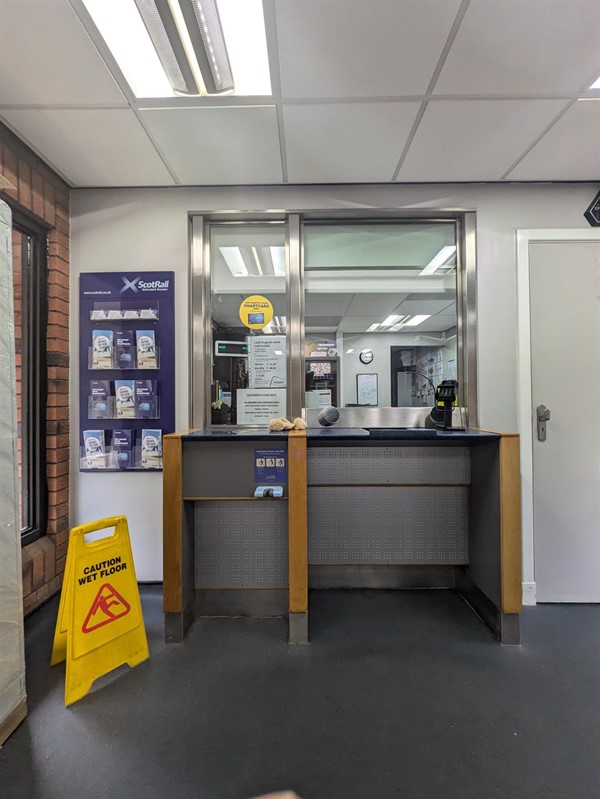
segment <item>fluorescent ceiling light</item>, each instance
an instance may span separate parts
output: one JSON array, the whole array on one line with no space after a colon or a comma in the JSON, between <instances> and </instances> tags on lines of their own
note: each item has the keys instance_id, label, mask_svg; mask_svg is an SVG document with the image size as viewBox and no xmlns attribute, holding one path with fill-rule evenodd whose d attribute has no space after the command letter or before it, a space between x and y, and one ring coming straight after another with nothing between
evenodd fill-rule
<instances>
[{"instance_id":1,"label":"fluorescent ceiling light","mask_svg":"<svg viewBox=\"0 0 600 799\"><path fill-rule=\"evenodd\" d=\"M248 276L249 273L243 258L239 247L220 247L219 250L225 260L228 267L233 277Z\"/></svg>"},{"instance_id":2,"label":"fluorescent ceiling light","mask_svg":"<svg viewBox=\"0 0 600 799\"><path fill-rule=\"evenodd\" d=\"M270 251L273 264L274 274L277 276L285 277L285 252L283 246L270 246Z\"/></svg>"},{"instance_id":3,"label":"fluorescent ceiling light","mask_svg":"<svg viewBox=\"0 0 600 799\"><path fill-rule=\"evenodd\" d=\"M216 0L178 0L188 30L192 39L192 45L201 70L205 85L209 94L228 92L232 92L234 88L234 81L228 56L228 50L225 40ZM169 0L170 5L177 5L177 0Z\"/></svg>"},{"instance_id":4,"label":"fluorescent ceiling light","mask_svg":"<svg viewBox=\"0 0 600 799\"><path fill-rule=\"evenodd\" d=\"M261 95L271 95L270 76L262 0L150 0L82 0L136 97L172 97L178 94L194 95L227 93Z\"/></svg>"},{"instance_id":5,"label":"fluorescent ceiling light","mask_svg":"<svg viewBox=\"0 0 600 799\"><path fill-rule=\"evenodd\" d=\"M233 90L233 82L215 0L134 0L161 62L176 94L196 95L209 93L214 94Z\"/></svg>"},{"instance_id":6,"label":"fluorescent ceiling light","mask_svg":"<svg viewBox=\"0 0 600 799\"><path fill-rule=\"evenodd\" d=\"M284 353L280 350L275 350L274 353L275 355L282 356L283 354Z\"/></svg>"},{"instance_id":7,"label":"fluorescent ceiling light","mask_svg":"<svg viewBox=\"0 0 600 799\"><path fill-rule=\"evenodd\" d=\"M346 350L346 354L350 354L354 352L356 350L353 348L349 348L351 349Z\"/></svg>"},{"instance_id":8,"label":"fluorescent ceiling light","mask_svg":"<svg viewBox=\"0 0 600 799\"><path fill-rule=\"evenodd\" d=\"M236 95L268 95L272 94L262 0L217 0L218 9L234 81Z\"/></svg>"},{"instance_id":9,"label":"fluorescent ceiling light","mask_svg":"<svg viewBox=\"0 0 600 799\"><path fill-rule=\"evenodd\" d=\"M403 323L403 326L409 326L413 327L420 324L431 316L430 314L426 315L416 315L411 318L407 321Z\"/></svg>"},{"instance_id":10,"label":"fluorescent ceiling light","mask_svg":"<svg viewBox=\"0 0 600 799\"><path fill-rule=\"evenodd\" d=\"M270 322L262 328L262 333L267 334L272 334L272 322Z\"/></svg>"},{"instance_id":11,"label":"fluorescent ceiling light","mask_svg":"<svg viewBox=\"0 0 600 799\"><path fill-rule=\"evenodd\" d=\"M255 247L253 246L252 245L251 249L258 271L258 272L261 276L264 275L259 256Z\"/></svg>"},{"instance_id":12,"label":"fluorescent ceiling light","mask_svg":"<svg viewBox=\"0 0 600 799\"><path fill-rule=\"evenodd\" d=\"M379 323L374 323L369 328L368 327L366 332L371 332L379 328Z\"/></svg>"},{"instance_id":13,"label":"fluorescent ceiling light","mask_svg":"<svg viewBox=\"0 0 600 799\"><path fill-rule=\"evenodd\" d=\"M136 97L169 97L175 94L139 13L134 0L83 0L86 8L122 71L124 76Z\"/></svg>"},{"instance_id":14,"label":"fluorescent ceiling light","mask_svg":"<svg viewBox=\"0 0 600 799\"><path fill-rule=\"evenodd\" d=\"M448 262L456 252L456 246L449 246L444 246L419 274L422 275L427 275L435 273L436 270L442 266L447 265Z\"/></svg>"},{"instance_id":15,"label":"fluorescent ceiling light","mask_svg":"<svg viewBox=\"0 0 600 799\"><path fill-rule=\"evenodd\" d=\"M600 90L600 75L595 82L588 88L591 90Z\"/></svg>"}]
</instances>

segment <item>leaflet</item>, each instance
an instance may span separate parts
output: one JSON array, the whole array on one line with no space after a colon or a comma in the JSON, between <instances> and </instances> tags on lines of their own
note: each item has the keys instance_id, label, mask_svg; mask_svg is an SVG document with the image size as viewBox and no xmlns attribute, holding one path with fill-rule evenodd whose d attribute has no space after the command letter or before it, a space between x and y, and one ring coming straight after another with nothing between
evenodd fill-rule
<instances>
[{"instance_id":1,"label":"leaflet","mask_svg":"<svg viewBox=\"0 0 600 799\"><path fill-rule=\"evenodd\" d=\"M134 464L134 449L133 445L134 437L134 431L130 430L114 430L112 436L112 452L114 465L119 468L131 468Z\"/></svg>"},{"instance_id":2,"label":"leaflet","mask_svg":"<svg viewBox=\"0 0 600 799\"><path fill-rule=\"evenodd\" d=\"M162 468L162 431L155 429L142 429L141 434L141 466L148 469L155 468Z\"/></svg>"},{"instance_id":3,"label":"leaflet","mask_svg":"<svg viewBox=\"0 0 600 799\"><path fill-rule=\"evenodd\" d=\"M135 365L134 355L133 330L120 330L115 332L114 336L115 340L116 362L117 368L124 369L133 368Z\"/></svg>"},{"instance_id":4,"label":"leaflet","mask_svg":"<svg viewBox=\"0 0 600 799\"><path fill-rule=\"evenodd\" d=\"M99 419L111 418L110 396L111 398L110 381L104 380L90 380L90 400L89 412L90 418Z\"/></svg>"},{"instance_id":5,"label":"leaflet","mask_svg":"<svg viewBox=\"0 0 600 799\"><path fill-rule=\"evenodd\" d=\"M136 330L137 354L137 364L138 368L157 369L157 360L155 334L155 330Z\"/></svg>"},{"instance_id":6,"label":"leaflet","mask_svg":"<svg viewBox=\"0 0 600 799\"><path fill-rule=\"evenodd\" d=\"M92 369L113 369L113 334L112 330L93 330L92 335Z\"/></svg>"},{"instance_id":7,"label":"leaflet","mask_svg":"<svg viewBox=\"0 0 600 799\"><path fill-rule=\"evenodd\" d=\"M115 380L115 392L116 414L117 418L127 418L131 419L135 418L134 380Z\"/></svg>"},{"instance_id":8,"label":"leaflet","mask_svg":"<svg viewBox=\"0 0 600 799\"><path fill-rule=\"evenodd\" d=\"M136 413L136 418L144 419L145 418L156 418L158 415L157 381L151 380L136 380L134 386Z\"/></svg>"},{"instance_id":9,"label":"leaflet","mask_svg":"<svg viewBox=\"0 0 600 799\"><path fill-rule=\"evenodd\" d=\"M86 468L106 468L105 449L105 439L104 430L84 430L82 433L83 439L85 464Z\"/></svg>"}]
</instances>

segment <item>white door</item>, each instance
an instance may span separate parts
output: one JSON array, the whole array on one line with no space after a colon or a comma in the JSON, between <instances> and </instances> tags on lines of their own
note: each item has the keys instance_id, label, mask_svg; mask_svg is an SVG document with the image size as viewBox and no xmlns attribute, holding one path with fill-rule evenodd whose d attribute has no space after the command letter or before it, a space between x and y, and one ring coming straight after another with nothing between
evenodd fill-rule
<instances>
[{"instance_id":1,"label":"white door","mask_svg":"<svg viewBox=\"0 0 600 799\"><path fill-rule=\"evenodd\" d=\"M535 583L538 602L600 602L600 241L554 241L530 243L531 379L534 420L533 439L533 507ZM539 441L536 426L536 408L545 405L550 412L545 441Z\"/></svg>"}]
</instances>

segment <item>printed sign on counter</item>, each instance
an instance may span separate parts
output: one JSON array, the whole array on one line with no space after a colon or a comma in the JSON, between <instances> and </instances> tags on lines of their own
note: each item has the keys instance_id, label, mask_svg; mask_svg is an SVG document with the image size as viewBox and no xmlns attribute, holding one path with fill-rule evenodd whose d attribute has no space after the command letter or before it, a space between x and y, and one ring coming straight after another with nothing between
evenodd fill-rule
<instances>
[{"instance_id":1,"label":"printed sign on counter","mask_svg":"<svg viewBox=\"0 0 600 799\"><path fill-rule=\"evenodd\" d=\"M267 425L271 419L286 416L286 389L262 390L238 389L236 393L237 401L237 423L242 424Z\"/></svg>"},{"instance_id":2,"label":"printed sign on counter","mask_svg":"<svg viewBox=\"0 0 600 799\"><path fill-rule=\"evenodd\" d=\"M287 481L286 458L286 451L283 449L255 449L255 474L254 479L256 483L265 484L272 483L283 484Z\"/></svg>"},{"instance_id":3,"label":"printed sign on counter","mask_svg":"<svg viewBox=\"0 0 600 799\"><path fill-rule=\"evenodd\" d=\"M247 338L248 344L248 371L250 388L286 388L286 336L268 336L252 336Z\"/></svg>"}]
</instances>

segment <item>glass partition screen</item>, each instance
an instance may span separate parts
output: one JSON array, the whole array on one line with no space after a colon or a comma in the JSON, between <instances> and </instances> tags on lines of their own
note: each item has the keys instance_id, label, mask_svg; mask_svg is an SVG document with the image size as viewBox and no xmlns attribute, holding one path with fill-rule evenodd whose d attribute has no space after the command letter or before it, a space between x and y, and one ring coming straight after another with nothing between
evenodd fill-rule
<instances>
[{"instance_id":1,"label":"glass partition screen","mask_svg":"<svg viewBox=\"0 0 600 799\"><path fill-rule=\"evenodd\" d=\"M456 225L451 222L304 224L305 352L305 407L312 408L332 404L341 407L369 406L386 407L420 407L433 405L435 387L444 379L459 379L457 364L457 320Z\"/></svg>"},{"instance_id":2,"label":"glass partition screen","mask_svg":"<svg viewBox=\"0 0 600 799\"><path fill-rule=\"evenodd\" d=\"M211 369L210 392L210 420L212 425L266 425L271 418L287 415L287 372L285 228L283 223L252 224L225 224L210 225L210 357Z\"/></svg>"}]
</instances>

